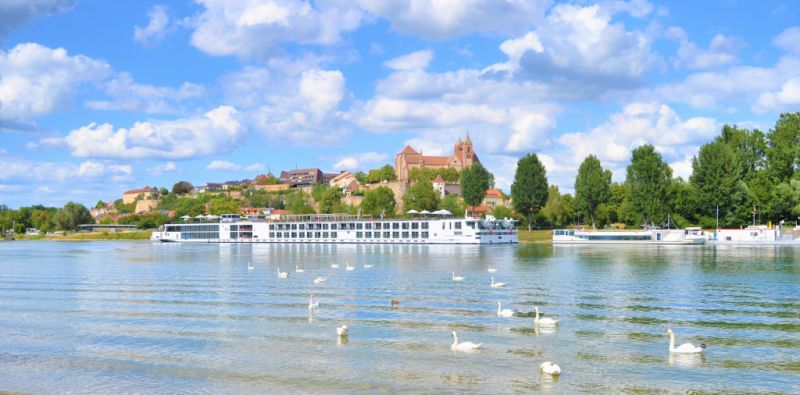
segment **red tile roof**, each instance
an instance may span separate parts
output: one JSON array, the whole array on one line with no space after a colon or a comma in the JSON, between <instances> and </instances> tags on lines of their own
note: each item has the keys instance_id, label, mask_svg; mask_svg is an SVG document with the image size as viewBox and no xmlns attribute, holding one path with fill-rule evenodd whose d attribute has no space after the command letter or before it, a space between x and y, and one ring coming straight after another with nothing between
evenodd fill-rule
<instances>
[{"instance_id":1,"label":"red tile roof","mask_svg":"<svg viewBox=\"0 0 800 395\"><path fill-rule=\"evenodd\" d=\"M442 175L437 175L437 176L434 180L435 183L444 183L444 181L442 177L440 176Z\"/></svg>"},{"instance_id":2,"label":"red tile roof","mask_svg":"<svg viewBox=\"0 0 800 395\"><path fill-rule=\"evenodd\" d=\"M502 191L501 191L498 189L490 189L486 190L486 195L489 196L495 196L502 197L503 195Z\"/></svg>"},{"instance_id":3,"label":"red tile roof","mask_svg":"<svg viewBox=\"0 0 800 395\"><path fill-rule=\"evenodd\" d=\"M407 145L401 152L401 154L418 154L416 155L420 154L414 150L410 145Z\"/></svg>"},{"instance_id":4,"label":"red tile roof","mask_svg":"<svg viewBox=\"0 0 800 395\"><path fill-rule=\"evenodd\" d=\"M437 165L442 166L447 165L450 161L451 157L441 156L423 156L423 163L427 165Z\"/></svg>"}]
</instances>

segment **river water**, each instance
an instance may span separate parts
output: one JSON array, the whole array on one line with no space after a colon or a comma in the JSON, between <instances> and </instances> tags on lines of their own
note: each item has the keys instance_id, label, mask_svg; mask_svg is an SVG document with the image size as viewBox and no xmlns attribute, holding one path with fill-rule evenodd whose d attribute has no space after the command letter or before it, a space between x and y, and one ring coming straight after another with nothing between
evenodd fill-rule
<instances>
[{"instance_id":1,"label":"river water","mask_svg":"<svg viewBox=\"0 0 800 395\"><path fill-rule=\"evenodd\" d=\"M677 246L388 246L157 244L146 242L32 242L0 242L0 390L40 393L224 393L551 392L555 393L770 392L800 393L800 250L791 247ZM678 341L708 344L703 355L669 357L666 327L673 328ZM556 331L535 330L529 313L536 304L544 315L562 320ZM464 354L450 351L451 331L458 331L460 340L485 344L479 352ZM538 367L545 359L560 364L563 374L556 380L539 374ZM522 313L523 317L497 318L497 302ZM491 288L487 266L496 267L495 280L509 283L505 288ZM308 307L310 293L319 300L319 308L310 317ZM351 335L340 341L335 328L346 323ZM277 279L277 268L289 272L289 279ZM462 282L451 281L452 272L467 278ZM326 276L327 282L314 285L316 276ZM345 262L356 268L346 272ZM295 273L295 264L306 270ZM390 299L400 302L392 309Z\"/></svg>"}]
</instances>

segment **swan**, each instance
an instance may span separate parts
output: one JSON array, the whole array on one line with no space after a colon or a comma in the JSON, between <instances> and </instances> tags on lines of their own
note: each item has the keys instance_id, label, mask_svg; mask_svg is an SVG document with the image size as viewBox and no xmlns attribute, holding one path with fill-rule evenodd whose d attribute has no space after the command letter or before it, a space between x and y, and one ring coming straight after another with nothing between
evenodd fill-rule
<instances>
[{"instance_id":1,"label":"swan","mask_svg":"<svg viewBox=\"0 0 800 395\"><path fill-rule=\"evenodd\" d=\"M352 266L348 263L350 262L346 262L346 270L348 271L352 271L354 270L354 266Z\"/></svg>"},{"instance_id":2,"label":"swan","mask_svg":"<svg viewBox=\"0 0 800 395\"><path fill-rule=\"evenodd\" d=\"M538 306L534 306L535 311L534 326L555 326L558 324L559 320L555 320L551 318L547 317L540 318L539 313Z\"/></svg>"},{"instance_id":3,"label":"swan","mask_svg":"<svg viewBox=\"0 0 800 395\"><path fill-rule=\"evenodd\" d=\"M289 278L288 277L288 273L286 272L281 272L279 267L278 269L277 267L277 272L278 278L283 279Z\"/></svg>"},{"instance_id":4,"label":"swan","mask_svg":"<svg viewBox=\"0 0 800 395\"><path fill-rule=\"evenodd\" d=\"M502 309L501 311L501 302L498 301L498 305L497 314L498 317L507 318L513 317L515 313L512 310L508 309Z\"/></svg>"},{"instance_id":5,"label":"swan","mask_svg":"<svg viewBox=\"0 0 800 395\"><path fill-rule=\"evenodd\" d=\"M540 370L542 373L555 376L556 375L560 375L561 371L560 367L556 364L552 362L548 361L544 362L540 365Z\"/></svg>"},{"instance_id":6,"label":"swan","mask_svg":"<svg viewBox=\"0 0 800 395\"><path fill-rule=\"evenodd\" d=\"M488 266L487 272L492 273L493 273L497 272L497 269L495 268L490 267L492 266Z\"/></svg>"},{"instance_id":7,"label":"swan","mask_svg":"<svg viewBox=\"0 0 800 395\"><path fill-rule=\"evenodd\" d=\"M317 284L319 284L325 282L327 279L324 277L318 277L314 279L314 283Z\"/></svg>"},{"instance_id":8,"label":"swan","mask_svg":"<svg viewBox=\"0 0 800 395\"><path fill-rule=\"evenodd\" d=\"M248 270L254 270L254 267L251 262L248 262Z\"/></svg>"},{"instance_id":9,"label":"swan","mask_svg":"<svg viewBox=\"0 0 800 395\"><path fill-rule=\"evenodd\" d=\"M305 270L301 268L297 265L296 266L295 272L300 273L306 272L305 271Z\"/></svg>"},{"instance_id":10,"label":"swan","mask_svg":"<svg viewBox=\"0 0 800 395\"><path fill-rule=\"evenodd\" d=\"M506 283L504 282L496 282L495 283L494 278L492 275L491 280L491 284L489 285L493 288L502 288L506 286Z\"/></svg>"},{"instance_id":11,"label":"swan","mask_svg":"<svg viewBox=\"0 0 800 395\"><path fill-rule=\"evenodd\" d=\"M669 328L665 331L670 335L669 348L670 353L679 353L686 354L697 353L701 353L706 347L705 343L698 346L696 346L691 343L684 343L677 347L674 346L675 341L675 337L673 331Z\"/></svg>"},{"instance_id":12,"label":"swan","mask_svg":"<svg viewBox=\"0 0 800 395\"><path fill-rule=\"evenodd\" d=\"M471 342L466 342L458 343L458 337L456 331L451 332L454 339L453 343L450 348L455 351L468 352L473 351L479 349L483 343L475 344Z\"/></svg>"},{"instance_id":13,"label":"swan","mask_svg":"<svg viewBox=\"0 0 800 395\"><path fill-rule=\"evenodd\" d=\"M371 268L374 266L371 264L364 264L363 267L366 269Z\"/></svg>"},{"instance_id":14,"label":"swan","mask_svg":"<svg viewBox=\"0 0 800 395\"><path fill-rule=\"evenodd\" d=\"M309 311L310 310L312 310L319 307L319 302L314 300L313 294L312 296L311 294L308 306Z\"/></svg>"},{"instance_id":15,"label":"swan","mask_svg":"<svg viewBox=\"0 0 800 395\"><path fill-rule=\"evenodd\" d=\"M347 325L342 325L341 327L337 328L337 335L341 337L343 337L348 336L349 332Z\"/></svg>"},{"instance_id":16,"label":"swan","mask_svg":"<svg viewBox=\"0 0 800 395\"><path fill-rule=\"evenodd\" d=\"M465 278L462 276L456 276L454 272L452 272L452 280L455 281L463 281Z\"/></svg>"},{"instance_id":17,"label":"swan","mask_svg":"<svg viewBox=\"0 0 800 395\"><path fill-rule=\"evenodd\" d=\"M337 269L339 268L339 264L333 263L331 265L332 270L333 269Z\"/></svg>"}]
</instances>

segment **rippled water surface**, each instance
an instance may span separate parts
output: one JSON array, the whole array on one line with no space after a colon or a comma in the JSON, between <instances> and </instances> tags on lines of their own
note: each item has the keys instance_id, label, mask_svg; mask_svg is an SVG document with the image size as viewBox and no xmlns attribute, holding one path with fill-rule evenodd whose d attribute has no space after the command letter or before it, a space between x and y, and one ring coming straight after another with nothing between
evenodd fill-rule
<instances>
[{"instance_id":1,"label":"rippled water surface","mask_svg":"<svg viewBox=\"0 0 800 395\"><path fill-rule=\"evenodd\" d=\"M393 392L629 392L800 392L800 247L618 246L464 246L188 245L141 242L60 243L59 242L0 242L0 390L41 393L84 392L120 393ZM678 342L707 343L703 355L669 357L665 327L674 329ZM536 304L544 315L562 320L557 331L535 331L530 313ZM484 343L484 350L469 354L454 354L450 349L452 330L458 330L460 340ZM557 381L539 375L537 366L546 359L558 363L564 372ZM497 301L525 316L501 319L496 316ZM491 289L488 266L496 267L495 280L509 283L506 288ZM345 323L351 329L348 341L339 341L335 329ZM320 307L311 317L307 307L310 293L318 299ZM276 268L289 272L289 279L277 279ZM451 281L451 271L467 278L462 282ZM328 277L324 284L313 284L316 276ZM397 308L389 307L392 298L399 300ZM346 261L356 268L346 272ZM306 270L295 274L295 264Z\"/></svg>"}]
</instances>

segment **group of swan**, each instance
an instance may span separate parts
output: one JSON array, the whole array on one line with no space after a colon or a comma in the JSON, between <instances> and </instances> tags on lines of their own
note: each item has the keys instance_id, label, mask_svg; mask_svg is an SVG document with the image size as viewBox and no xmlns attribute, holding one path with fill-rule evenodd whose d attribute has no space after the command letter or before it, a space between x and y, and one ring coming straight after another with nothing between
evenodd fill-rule
<instances>
[{"instance_id":1,"label":"group of swan","mask_svg":"<svg viewBox=\"0 0 800 395\"><path fill-rule=\"evenodd\" d=\"M502 288L508 285L504 282L495 282L493 275L491 278L490 288ZM455 275L455 272L451 272L452 280L453 281L459 282L464 281L465 277ZM494 269L490 267L488 270L491 274L492 273L496 272L496 269Z\"/></svg>"}]
</instances>

